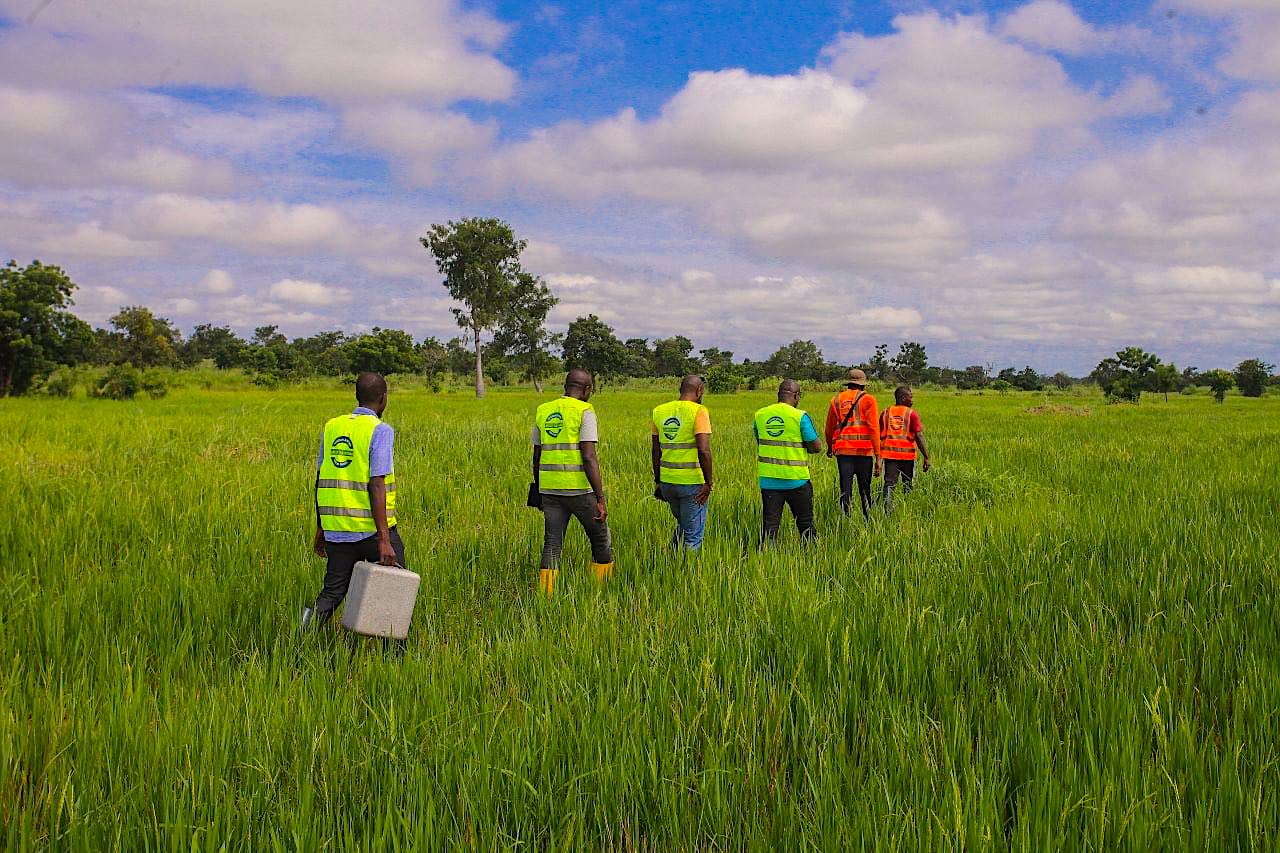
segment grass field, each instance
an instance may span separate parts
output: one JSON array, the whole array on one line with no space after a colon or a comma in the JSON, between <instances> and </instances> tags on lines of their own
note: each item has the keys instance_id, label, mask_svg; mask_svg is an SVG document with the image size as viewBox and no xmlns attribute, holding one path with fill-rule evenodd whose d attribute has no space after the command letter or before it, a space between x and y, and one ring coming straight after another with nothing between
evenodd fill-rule
<instances>
[{"instance_id":1,"label":"grass field","mask_svg":"<svg viewBox=\"0 0 1280 853\"><path fill-rule=\"evenodd\" d=\"M486 400L393 391L387 418L396 428L401 530L423 585L406 658L385 655L379 643L342 636L297 637L297 609L316 595L323 566L310 552L312 466L321 422L349 405L346 391L176 391L163 401L3 400L0 411L8 449L1 459L0 806L4 848L447 847L777 848L931 847L1275 849L1280 842L1280 651L1277 591L1280 399L1147 399L1137 408L1055 396L1092 414L1029 414L1041 397L917 394L936 466L888 523L846 522L835 507L833 463L817 467L819 546L806 550L787 527L778 547L760 553L749 413L771 399L760 393L711 398L718 480L704 554L690 565L666 549L670 517L650 494L647 411L665 395L613 391L596 396L619 573L603 591L588 577L585 538L574 529L553 601L534 595L542 519L524 507L533 394L495 392ZM801 403L820 419L829 395L808 394Z\"/></svg>"}]
</instances>

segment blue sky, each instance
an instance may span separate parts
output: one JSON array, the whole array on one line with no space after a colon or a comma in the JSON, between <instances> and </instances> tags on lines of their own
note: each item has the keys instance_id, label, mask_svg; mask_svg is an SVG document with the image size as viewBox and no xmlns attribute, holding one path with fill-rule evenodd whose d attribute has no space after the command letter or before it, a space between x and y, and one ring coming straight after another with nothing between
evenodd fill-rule
<instances>
[{"instance_id":1,"label":"blue sky","mask_svg":"<svg viewBox=\"0 0 1280 853\"><path fill-rule=\"evenodd\" d=\"M1280 6L1254 0L762 3L455 3L444 0L393 0L374 6L231 0L213 6L186 0L47 4L0 0L0 130L9 146L0 166L0 253L61 263L82 286L77 311L101 324L122 304L146 303L187 329L199 322L228 323L243 331L272 322L291 334L395 324L420 336L455 334L446 297L417 237L430 223L467 215L501 215L531 241L525 261L562 297L552 324L597 312L624 337L681 335L757 358L793 338L814 338L834 359L863 360L879 341L923 340L936 360L1086 371L1111 350L1135 342L1183 364L1229 364L1255 354L1275 361L1280 306Z\"/></svg>"}]
</instances>

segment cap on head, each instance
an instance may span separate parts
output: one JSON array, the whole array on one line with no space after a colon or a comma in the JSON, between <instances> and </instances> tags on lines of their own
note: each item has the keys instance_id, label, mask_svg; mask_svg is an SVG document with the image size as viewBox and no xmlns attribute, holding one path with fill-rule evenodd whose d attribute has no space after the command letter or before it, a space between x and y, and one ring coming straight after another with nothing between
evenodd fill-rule
<instances>
[{"instance_id":1,"label":"cap on head","mask_svg":"<svg viewBox=\"0 0 1280 853\"><path fill-rule=\"evenodd\" d=\"M848 371L846 384L851 385L865 386L867 379L866 373L862 370L858 368L853 368Z\"/></svg>"},{"instance_id":2,"label":"cap on head","mask_svg":"<svg viewBox=\"0 0 1280 853\"><path fill-rule=\"evenodd\" d=\"M896 388L895 391L895 401L899 404L905 404L906 401L912 397L912 389L908 386L904 385Z\"/></svg>"},{"instance_id":3,"label":"cap on head","mask_svg":"<svg viewBox=\"0 0 1280 853\"><path fill-rule=\"evenodd\" d=\"M358 375L355 386L357 403L363 406L369 406L377 403L385 397L388 389L386 381L380 374L372 372L365 372Z\"/></svg>"}]
</instances>

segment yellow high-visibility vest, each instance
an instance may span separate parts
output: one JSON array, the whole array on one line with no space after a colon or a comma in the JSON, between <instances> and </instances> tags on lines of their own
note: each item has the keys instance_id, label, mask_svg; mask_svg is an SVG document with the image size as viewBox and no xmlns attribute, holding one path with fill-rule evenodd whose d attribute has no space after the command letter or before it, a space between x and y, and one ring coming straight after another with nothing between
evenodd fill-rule
<instances>
[{"instance_id":1,"label":"yellow high-visibility vest","mask_svg":"<svg viewBox=\"0 0 1280 853\"><path fill-rule=\"evenodd\" d=\"M801 425L805 412L786 403L779 402L756 411L754 418L758 449L758 477L786 480L810 480L807 457Z\"/></svg>"},{"instance_id":2,"label":"yellow high-visibility vest","mask_svg":"<svg viewBox=\"0 0 1280 853\"><path fill-rule=\"evenodd\" d=\"M370 448L374 430L382 422L376 416L365 414L349 414L333 418L326 423L324 430L323 457L317 480L316 501L322 530L334 532L377 532L368 492L370 476ZM385 475L387 526L395 526L395 476L393 471Z\"/></svg>"},{"instance_id":3,"label":"yellow high-visibility vest","mask_svg":"<svg viewBox=\"0 0 1280 853\"><path fill-rule=\"evenodd\" d=\"M694 429L697 416L706 407L694 401L675 400L658 406L652 411L652 419L657 431L661 453L660 470L660 482L683 485L702 485L705 479L698 460L697 447Z\"/></svg>"},{"instance_id":4,"label":"yellow high-visibility vest","mask_svg":"<svg viewBox=\"0 0 1280 853\"><path fill-rule=\"evenodd\" d=\"M579 443L580 431L584 413L589 410L594 411L592 404L567 396L540 405L534 418L539 432L541 451L538 478L539 491L548 494L568 493L575 494L590 490L591 486L586 474Z\"/></svg>"}]
</instances>

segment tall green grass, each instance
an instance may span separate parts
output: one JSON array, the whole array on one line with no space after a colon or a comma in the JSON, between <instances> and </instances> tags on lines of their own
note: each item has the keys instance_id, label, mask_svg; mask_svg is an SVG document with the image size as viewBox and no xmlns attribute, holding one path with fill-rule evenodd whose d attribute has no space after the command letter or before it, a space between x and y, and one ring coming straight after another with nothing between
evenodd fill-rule
<instances>
[{"instance_id":1,"label":"tall green grass","mask_svg":"<svg viewBox=\"0 0 1280 853\"><path fill-rule=\"evenodd\" d=\"M665 395L607 392L596 397L618 570L603 591L589 578L585 538L573 532L554 600L534 595L542 520L523 506L533 394L497 394L485 401L394 390L387 419L396 426L401 524L411 564L424 578L406 657L387 656L379 643L345 636L297 637L297 609L316 595L323 566L310 552L312 467L322 420L348 407L348 393L321 389L226 394L185 388L160 401L0 401L7 453L0 455L0 584L0 820L5 848L511 847L749 848L1162 847L1275 849L1280 818L1280 652L1276 599L1280 402L1231 399L1222 407L1194 397L1094 409L1090 416L1026 413L1036 397L926 394L917 398L937 465L890 519L845 521L835 505L833 464L815 467L820 544L807 550L790 529L776 547L760 552L749 413L770 399L758 393L710 399L718 475L705 551L692 561L668 551L669 513L651 498L647 411ZM826 395L803 399L820 422Z\"/></svg>"}]
</instances>

